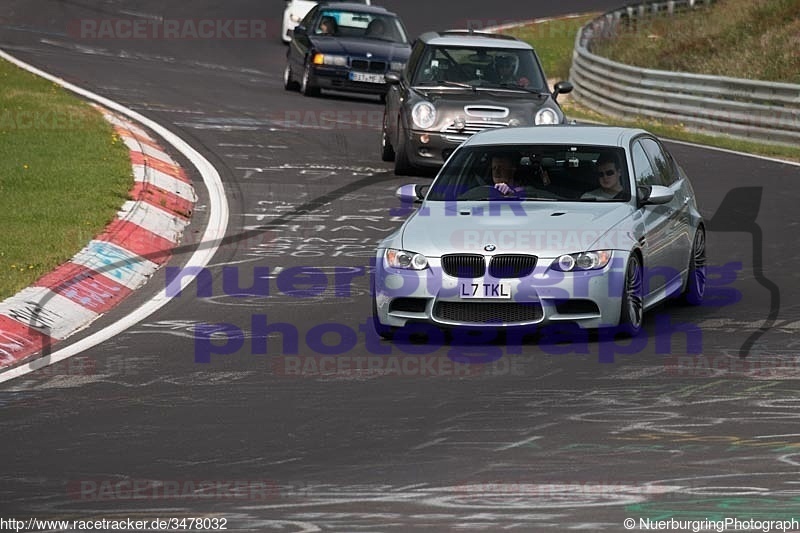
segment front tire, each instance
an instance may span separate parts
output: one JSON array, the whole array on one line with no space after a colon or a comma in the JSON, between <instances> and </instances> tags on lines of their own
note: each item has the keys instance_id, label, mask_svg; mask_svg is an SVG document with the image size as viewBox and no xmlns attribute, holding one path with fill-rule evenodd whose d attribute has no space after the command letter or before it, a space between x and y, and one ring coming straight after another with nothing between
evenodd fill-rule
<instances>
[{"instance_id":1,"label":"front tire","mask_svg":"<svg viewBox=\"0 0 800 533\"><path fill-rule=\"evenodd\" d=\"M641 332L643 319L644 307L644 282L643 269L639 257L634 253L630 257L626 266L621 304L619 327L619 332L626 336L631 337L637 336Z\"/></svg>"},{"instance_id":2,"label":"front tire","mask_svg":"<svg viewBox=\"0 0 800 533\"><path fill-rule=\"evenodd\" d=\"M386 113L384 113L383 122L381 144L381 157L383 161L390 162L395 160L395 152L393 147L389 141L387 130L387 118Z\"/></svg>"},{"instance_id":3,"label":"front tire","mask_svg":"<svg viewBox=\"0 0 800 533\"><path fill-rule=\"evenodd\" d=\"M408 155L407 142L405 132L400 128L398 136L398 145L395 154L395 167L394 171L395 175L402 176L410 175L413 173L414 169L409 160Z\"/></svg>"},{"instance_id":4,"label":"front tire","mask_svg":"<svg viewBox=\"0 0 800 533\"><path fill-rule=\"evenodd\" d=\"M301 83L300 90L303 95L309 97L314 97L320 95L320 90L318 87L314 86L311 80L311 67L307 64L304 69L304 71Z\"/></svg>"},{"instance_id":5,"label":"front tire","mask_svg":"<svg viewBox=\"0 0 800 533\"><path fill-rule=\"evenodd\" d=\"M683 302L690 305L699 305L703 303L706 284L706 253L705 230L701 225L696 231L691 253L686 285L686 287L682 295Z\"/></svg>"},{"instance_id":6,"label":"front tire","mask_svg":"<svg viewBox=\"0 0 800 533\"><path fill-rule=\"evenodd\" d=\"M289 65L288 61L284 71L284 86L285 90L289 91L293 91L297 90L299 86L297 82L292 79L292 75L290 63Z\"/></svg>"}]
</instances>

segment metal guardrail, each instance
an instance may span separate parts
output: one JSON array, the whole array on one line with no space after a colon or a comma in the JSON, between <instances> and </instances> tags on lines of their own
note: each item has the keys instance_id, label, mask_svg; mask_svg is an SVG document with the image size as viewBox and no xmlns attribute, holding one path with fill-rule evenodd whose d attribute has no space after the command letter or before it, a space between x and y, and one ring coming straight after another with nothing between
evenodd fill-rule
<instances>
[{"instance_id":1,"label":"metal guardrail","mask_svg":"<svg viewBox=\"0 0 800 533\"><path fill-rule=\"evenodd\" d=\"M653 16L668 16L676 12L697 9L702 4L709 4L714 0L672 0L624 7L603 15L585 25L579 32L576 38L570 77L574 87L573 95L577 102L606 115L627 119L639 116L680 123L689 129L711 134L722 134L764 142L790 144L796 146L800 143L800 85L638 68L601 57L591 52L592 41L597 38L614 38L620 24L632 25Z\"/></svg>"}]
</instances>

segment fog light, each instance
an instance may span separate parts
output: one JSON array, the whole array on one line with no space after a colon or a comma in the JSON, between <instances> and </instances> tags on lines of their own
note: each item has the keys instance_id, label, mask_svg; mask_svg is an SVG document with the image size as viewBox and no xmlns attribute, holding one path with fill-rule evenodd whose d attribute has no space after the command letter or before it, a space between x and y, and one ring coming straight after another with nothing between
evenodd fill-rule
<instances>
[{"instance_id":1,"label":"fog light","mask_svg":"<svg viewBox=\"0 0 800 533\"><path fill-rule=\"evenodd\" d=\"M420 135L420 142L423 144L427 144L430 142L430 138L428 134L424 134Z\"/></svg>"}]
</instances>

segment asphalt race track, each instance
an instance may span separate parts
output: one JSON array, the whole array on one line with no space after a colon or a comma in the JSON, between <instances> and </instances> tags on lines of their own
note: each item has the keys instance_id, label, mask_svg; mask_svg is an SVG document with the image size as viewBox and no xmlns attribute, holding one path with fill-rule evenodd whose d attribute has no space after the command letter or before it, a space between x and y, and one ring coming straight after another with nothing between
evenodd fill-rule
<instances>
[{"instance_id":1,"label":"asphalt race track","mask_svg":"<svg viewBox=\"0 0 800 533\"><path fill-rule=\"evenodd\" d=\"M231 214L228 237L209 268L210 287L199 295L196 283L154 315L107 342L69 360L0 385L0 518L224 518L235 531L623 531L623 519L787 519L800 516L800 358L800 309L797 304L798 167L674 143L669 146L693 180L701 209L709 224L708 251L712 275L708 304L697 308L668 304L646 315L646 335L632 342L589 339L571 344L447 339L442 346L376 340L370 333L369 265L376 242L400 224L394 192L399 185L430 178L396 178L378 156L382 108L376 98L332 95L312 99L282 89L285 47L279 41L281 1L5 0L0 19L0 48L38 67L139 111L184 138L215 165L224 180ZM412 34L431 28L479 25L616 7L613 1L514 2L424 2L383 2L401 14ZM269 39L92 39L81 36L81 20L145 19L267 20ZM341 371L327 365L342 344L336 361L381 354L385 366L375 372ZM108 325L164 286L164 273L95 326ZM183 255L189 256L206 218L207 194L198 182L200 198ZM317 268L317 277L299 274L299 267Z\"/></svg>"}]
</instances>

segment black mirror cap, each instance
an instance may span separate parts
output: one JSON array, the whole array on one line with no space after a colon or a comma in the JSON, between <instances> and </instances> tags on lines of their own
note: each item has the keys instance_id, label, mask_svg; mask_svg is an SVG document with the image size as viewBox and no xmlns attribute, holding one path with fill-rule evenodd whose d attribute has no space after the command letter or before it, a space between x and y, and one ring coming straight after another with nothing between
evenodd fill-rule
<instances>
[{"instance_id":1,"label":"black mirror cap","mask_svg":"<svg viewBox=\"0 0 800 533\"><path fill-rule=\"evenodd\" d=\"M293 36L299 36L306 35L307 33L307 29L304 25L299 25L294 28L294 29L292 33Z\"/></svg>"},{"instance_id":2,"label":"black mirror cap","mask_svg":"<svg viewBox=\"0 0 800 533\"><path fill-rule=\"evenodd\" d=\"M572 91L574 87L571 82L567 81L562 81L555 84L554 89L552 96L554 100L557 99L558 95L562 94L566 94Z\"/></svg>"}]
</instances>

